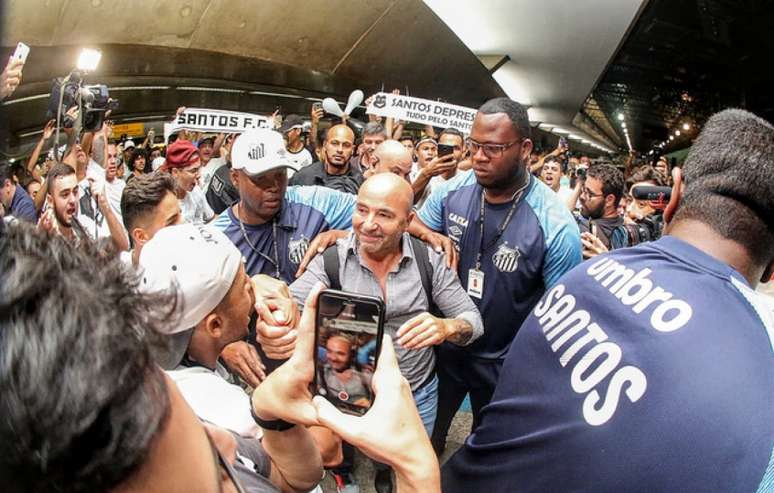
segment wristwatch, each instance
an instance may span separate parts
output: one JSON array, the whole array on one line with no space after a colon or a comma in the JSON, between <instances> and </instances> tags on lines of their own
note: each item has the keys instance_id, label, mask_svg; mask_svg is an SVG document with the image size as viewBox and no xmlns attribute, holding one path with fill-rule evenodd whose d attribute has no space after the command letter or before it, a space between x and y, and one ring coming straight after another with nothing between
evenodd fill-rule
<instances>
[{"instance_id":1,"label":"wristwatch","mask_svg":"<svg viewBox=\"0 0 774 493\"><path fill-rule=\"evenodd\" d=\"M295 423L291 423L280 419L270 420L264 420L260 418L256 415L254 410L251 404L251 409L250 409L252 417L257 424L262 428L266 430L276 431L280 432L288 430L292 428L297 425Z\"/></svg>"}]
</instances>

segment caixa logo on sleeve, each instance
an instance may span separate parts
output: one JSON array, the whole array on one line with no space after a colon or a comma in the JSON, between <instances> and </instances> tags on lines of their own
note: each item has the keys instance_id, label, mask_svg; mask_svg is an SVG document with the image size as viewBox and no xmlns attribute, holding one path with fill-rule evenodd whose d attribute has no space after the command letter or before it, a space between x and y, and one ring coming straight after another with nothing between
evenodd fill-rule
<instances>
[{"instance_id":1,"label":"caixa logo on sleeve","mask_svg":"<svg viewBox=\"0 0 774 493\"><path fill-rule=\"evenodd\" d=\"M265 155L265 149L263 143L259 143L252 146L251 147L248 154L248 159L256 160L263 159Z\"/></svg>"},{"instance_id":2,"label":"caixa logo on sleeve","mask_svg":"<svg viewBox=\"0 0 774 493\"><path fill-rule=\"evenodd\" d=\"M501 244L495 253L492 258L493 263L498 270L505 273L510 273L515 271L518 267L518 261L520 253L517 247L509 248L506 241L505 243Z\"/></svg>"}]
</instances>

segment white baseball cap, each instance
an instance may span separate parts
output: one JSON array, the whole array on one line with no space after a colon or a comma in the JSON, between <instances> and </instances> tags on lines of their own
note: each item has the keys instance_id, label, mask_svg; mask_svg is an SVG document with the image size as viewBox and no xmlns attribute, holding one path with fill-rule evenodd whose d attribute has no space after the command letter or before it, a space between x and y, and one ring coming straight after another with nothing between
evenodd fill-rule
<instances>
[{"instance_id":1,"label":"white baseball cap","mask_svg":"<svg viewBox=\"0 0 774 493\"><path fill-rule=\"evenodd\" d=\"M152 171L156 171L160 168L165 164L166 160L165 158L160 156L153 159L152 163Z\"/></svg>"},{"instance_id":2,"label":"white baseball cap","mask_svg":"<svg viewBox=\"0 0 774 493\"><path fill-rule=\"evenodd\" d=\"M140 255L139 264L143 271L140 286L141 291L149 294L174 292L177 297L176 314L164 331L169 336L168 345L161 351L156 351L156 358L163 369L173 369L180 363L187 349L193 330L224 298L233 284L242 263L242 255L230 240L219 230L203 225L182 224L163 228L149 241L144 245Z\"/></svg>"},{"instance_id":3,"label":"white baseball cap","mask_svg":"<svg viewBox=\"0 0 774 493\"><path fill-rule=\"evenodd\" d=\"M278 168L288 168L298 171L298 167L293 163L289 159L284 140L281 134L273 130L261 128L248 130L236 138L231 151L232 169L243 169L248 175L256 176Z\"/></svg>"},{"instance_id":4,"label":"white baseball cap","mask_svg":"<svg viewBox=\"0 0 774 493\"><path fill-rule=\"evenodd\" d=\"M135 147L135 144L132 139L127 139L124 143L124 149Z\"/></svg>"}]
</instances>

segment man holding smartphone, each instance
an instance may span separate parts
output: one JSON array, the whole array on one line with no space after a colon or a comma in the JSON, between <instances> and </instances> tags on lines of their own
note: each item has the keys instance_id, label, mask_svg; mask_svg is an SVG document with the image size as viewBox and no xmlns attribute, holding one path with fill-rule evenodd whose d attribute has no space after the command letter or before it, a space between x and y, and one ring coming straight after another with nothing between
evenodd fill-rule
<instances>
[{"instance_id":1,"label":"man holding smartphone","mask_svg":"<svg viewBox=\"0 0 774 493\"><path fill-rule=\"evenodd\" d=\"M437 146L437 156L420 169L412 183L415 205L419 209L435 187L455 176L457 172L457 167L464 151L464 135L455 128L447 128L440 135Z\"/></svg>"},{"instance_id":2,"label":"man holding smartphone","mask_svg":"<svg viewBox=\"0 0 774 493\"><path fill-rule=\"evenodd\" d=\"M414 217L411 187L406 180L393 173L380 173L369 178L361 187L352 219L353 231L333 246L338 260L337 270L330 274L325 264L325 254L315 257L303 275L290 286L294 298L301 304L315 285L321 281L325 286L382 298L386 306L385 332L397 342L396 350L401 371L408 380L420 415L428 435L432 434L436 416L438 379L435 374L435 346L447 341L458 346L468 346L484 332L481 317L473 302L465 293L454 271L446 266L445 259L425 244L412 239L406 230ZM420 254L430 263L431 300L423 287ZM390 491L389 471L381 470L377 476L377 491ZM437 316L430 313L433 304L442 313ZM341 287L331 285L336 273Z\"/></svg>"}]
</instances>

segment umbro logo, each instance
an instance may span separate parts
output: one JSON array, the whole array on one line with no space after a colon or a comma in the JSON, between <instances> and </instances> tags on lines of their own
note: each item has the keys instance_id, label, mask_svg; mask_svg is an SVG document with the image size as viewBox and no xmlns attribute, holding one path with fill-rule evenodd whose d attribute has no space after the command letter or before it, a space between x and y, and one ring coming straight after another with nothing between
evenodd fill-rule
<instances>
[{"instance_id":1,"label":"umbro logo","mask_svg":"<svg viewBox=\"0 0 774 493\"><path fill-rule=\"evenodd\" d=\"M256 144L251 147L248 154L248 158L254 160L258 160L264 158L265 154L264 143L259 143L261 144Z\"/></svg>"}]
</instances>

